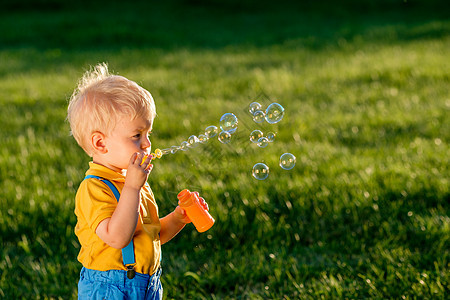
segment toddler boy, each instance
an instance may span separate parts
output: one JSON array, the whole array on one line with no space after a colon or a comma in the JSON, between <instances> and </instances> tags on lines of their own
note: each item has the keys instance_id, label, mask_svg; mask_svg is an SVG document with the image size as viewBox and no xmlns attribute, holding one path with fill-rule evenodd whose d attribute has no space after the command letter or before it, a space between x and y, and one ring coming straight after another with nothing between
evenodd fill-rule
<instances>
[{"instance_id":1,"label":"toddler boy","mask_svg":"<svg viewBox=\"0 0 450 300\"><path fill-rule=\"evenodd\" d=\"M161 272L161 245L170 240L190 221L184 210L177 206L172 213L160 219L158 215L158 207L147 179L153 167L150 156L151 144L149 137L156 114L154 101L150 93L131 80L117 75L110 75L106 64L99 64L92 70L85 73L71 97L68 108L68 118L72 134L78 143L91 158L85 179L81 183L76 195L75 212L77 219L75 231L81 245L78 259L83 265L78 286L78 299L162 299Z\"/></svg>"}]
</instances>

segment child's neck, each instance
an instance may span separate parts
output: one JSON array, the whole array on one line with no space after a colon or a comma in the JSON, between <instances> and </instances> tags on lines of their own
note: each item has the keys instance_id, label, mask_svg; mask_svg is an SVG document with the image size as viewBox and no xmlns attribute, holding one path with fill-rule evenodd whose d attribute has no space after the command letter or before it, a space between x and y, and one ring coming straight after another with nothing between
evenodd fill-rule
<instances>
[{"instance_id":1,"label":"child's neck","mask_svg":"<svg viewBox=\"0 0 450 300\"><path fill-rule=\"evenodd\" d=\"M120 169L113 166L109 164L105 163L100 160L99 160L94 157L93 158L93 162L99 165L101 165L107 168L124 176L126 176L126 169Z\"/></svg>"}]
</instances>

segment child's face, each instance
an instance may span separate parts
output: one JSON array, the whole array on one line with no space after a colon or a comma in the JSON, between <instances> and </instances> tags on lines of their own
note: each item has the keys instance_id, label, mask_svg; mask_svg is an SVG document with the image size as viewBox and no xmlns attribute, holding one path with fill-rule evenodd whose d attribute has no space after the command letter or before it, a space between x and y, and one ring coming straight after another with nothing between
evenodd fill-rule
<instances>
[{"instance_id":1,"label":"child's face","mask_svg":"<svg viewBox=\"0 0 450 300\"><path fill-rule=\"evenodd\" d=\"M104 155L107 160L108 167L117 171L121 171L128 168L131 156L136 152L143 152L148 155L151 151L151 143L148 135L151 133L153 120L149 120L139 117L133 120L130 120L126 117L122 117L116 125L114 130L105 138L106 147L108 152Z\"/></svg>"}]
</instances>

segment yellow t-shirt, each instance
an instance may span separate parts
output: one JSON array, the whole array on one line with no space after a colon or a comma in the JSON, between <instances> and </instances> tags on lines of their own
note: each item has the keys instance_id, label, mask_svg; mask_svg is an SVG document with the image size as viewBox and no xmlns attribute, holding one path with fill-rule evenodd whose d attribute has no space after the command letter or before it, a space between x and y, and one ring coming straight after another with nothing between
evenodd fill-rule
<instances>
[{"instance_id":1,"label":"yellow t-shirt","mask_svg":"<svg viewBox=\"0 0 450 300\"><path fill-rule=\"evenodd\" d=\"M75 208L75 213L77 217L77 224L74 231L82 245L77 259L87 268L101 271L112 270L127 270L123 264L122 251L109 246L96 235L95 231L100 222L111 217L117 205L117 201L113 193L105 183L95 178L90 178L82 181L76 195ZM149 185L146 183L142 189L140 195L141 199L139 217L133 238L136 263L135 270L140 273L152 275L158 268L160 264L161 246L159 234L161 227L158 215L158 208ZM107 179L113 183L121 193L125 180L124 176L101 165L92 162L88 164L90 168L85 175L94 175Z\"/></svg>"}]
</instances>

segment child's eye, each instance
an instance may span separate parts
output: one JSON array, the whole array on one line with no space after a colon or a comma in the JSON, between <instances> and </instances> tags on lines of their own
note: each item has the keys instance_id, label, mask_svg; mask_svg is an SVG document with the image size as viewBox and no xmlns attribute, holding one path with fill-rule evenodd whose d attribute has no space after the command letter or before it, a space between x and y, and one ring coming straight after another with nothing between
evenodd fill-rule
<instances>
[{"instance_id":1,"label":"child's eye","mask_svg":"<svg viewBox=\"0 0 450 300\"><path fill-rule=\"evenodd\" d=\"M141 134L139 133L133 136L135 138L140 138L141 136Z\"/></svg>"}]
</instances>

